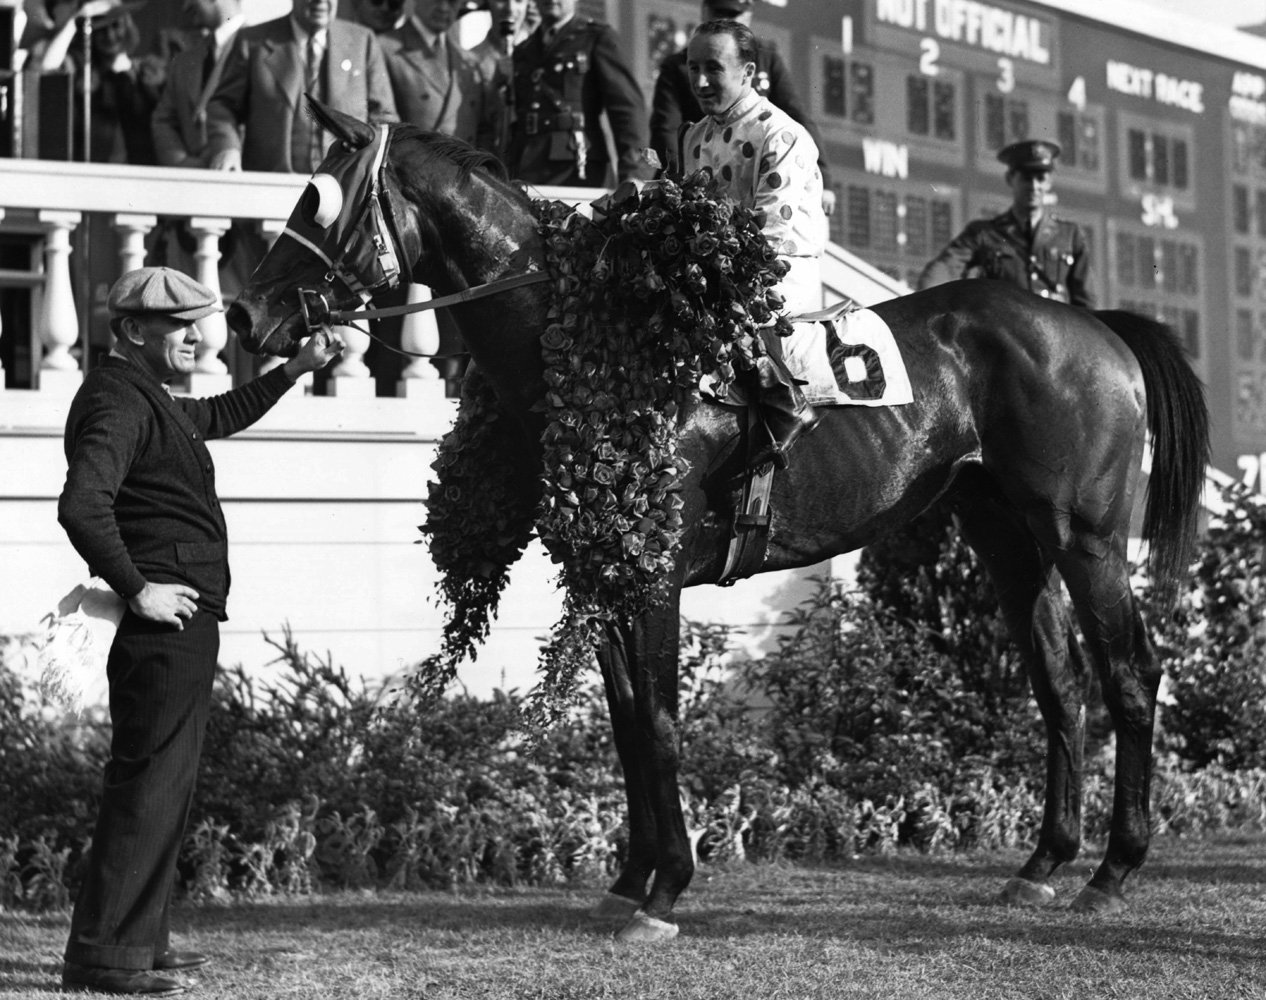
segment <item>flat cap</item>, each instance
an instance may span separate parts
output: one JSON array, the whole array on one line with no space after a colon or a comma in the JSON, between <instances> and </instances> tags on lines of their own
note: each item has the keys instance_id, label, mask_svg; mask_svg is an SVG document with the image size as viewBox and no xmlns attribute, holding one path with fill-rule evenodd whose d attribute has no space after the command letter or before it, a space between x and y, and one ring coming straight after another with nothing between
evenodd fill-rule
<instances>
[{"instance_id":1,"label":"flat cap","mask_svg":"<svg viewBox=\"0 0 1266 1000\"><path fill-rule=\"evenodd\" d=\"M998 152L997 159L1013 170L1052 170L1061 151L1058 144L1045 140L1026 140L1006 146Z\"/></svg>"},{"instance_id":2,"label":"flat cap","mask_svg":"<svg viewBox=\"0 0 1266 1000\"><path fill-rule=\"evenodd\" d=\"M753 0L703 0L711 12L724 15L736 15L751 11L753 4Z\"/></svg>"},{"instance_id":3,"label":"flat cap","mask_svg":"<svg viewBox=\"0 0 1266 1000\"><path fill-rule=\"evenodd\" d=\"M179 319L191 321L222 311L219 296L209 288L178 270L161 267L143 267L126 273L119 278L110 290L107 303L111 316L135 315L151 313L167 315Z\"/></svg>"}]
</instances>

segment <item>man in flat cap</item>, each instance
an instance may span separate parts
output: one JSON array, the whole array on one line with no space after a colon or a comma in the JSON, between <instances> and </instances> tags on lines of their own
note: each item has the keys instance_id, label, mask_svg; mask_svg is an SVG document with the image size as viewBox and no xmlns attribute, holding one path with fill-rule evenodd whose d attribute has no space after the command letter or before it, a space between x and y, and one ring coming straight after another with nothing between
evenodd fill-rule
<instances>
[{"instance_id":1,"label":"man in flat cap","mask_svg":"<svg viewBox=\"0 0 1266 1000\"><path fill-rule=\"evenodd\" d=\"M1097 305L1087 240L1076 223L1058 219L1046 206L1053 170L1061 149L1056 143L1042 140L1027 140L1008 145L997 156L1007 167L1005 178L1013 194L1011 209L991 219L973 221L925 267L917 283L919 290L955 279L977 277L1004 280L1039 295L1093 310Z\"/></svg>"},{"instance_id":2,"label":"man in flat cap","mask_svg":"<svg viewBox=\"0 0 1266 1000\"><path fill-rule=\"evenodd\" d=\"M221 309L218 294L176 270L149 266L124 274L109 291L108 306L118 346L85 379L70 407L64 442L68 471L57 514L77 553L127 604L107 661L112 740L87 876L75 904L63 970L65 988L127 994L173 995L186 988L180 972L207 963L206 955L174 949L169 937L169 898L207 721L229 581L226 528L207 440L235 434L261 418L302 374L321 368L340 353L343 344L327 329L308 339L295 357L244 386L205 400L170 395L166 383L193 370L201 335L193 322Z\"/></svg>"}]
</instances>

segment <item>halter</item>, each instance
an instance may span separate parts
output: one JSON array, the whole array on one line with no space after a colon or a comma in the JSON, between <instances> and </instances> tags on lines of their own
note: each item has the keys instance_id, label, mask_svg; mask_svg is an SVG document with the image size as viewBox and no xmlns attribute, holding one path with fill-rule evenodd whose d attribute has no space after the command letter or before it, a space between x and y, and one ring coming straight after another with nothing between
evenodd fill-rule
<instances>
[{"instance_id":1,"label":"halter","mask_svg":"<svg viewBox=\"0 0 1266 1000\"><path fill-rule=\"evenodd\" d=\"M383 288L396 288L400 283L402 254L398 253L397 229L391 216L389 203L384 204L383 174L390 137L389 126L381 125L368 177L368 190L357 211L335 235L338 241L332 255L326 253L318 243L288 224L282 232L321 259L328 269L319 287L299 287L297 291L304 322L310 335L327 324L421 312L469 301L549 279L545 271L527 272L468 288L460 292L423 302L387 308L369 308L353 311L333 309L330 299L336 278L367 304L374 293ZM329 174L319 173L313 176L303 197L315 196L317 206L311 211L312 221L302 218L309 229L328 230L344 218L344 181ZM381 278L369 284L345 262L354 236L361 230L367 213L373 226L371 240ZM400 350L384 343L390 350L416 357L433 356Z\"/></svg>"}]
</instances>

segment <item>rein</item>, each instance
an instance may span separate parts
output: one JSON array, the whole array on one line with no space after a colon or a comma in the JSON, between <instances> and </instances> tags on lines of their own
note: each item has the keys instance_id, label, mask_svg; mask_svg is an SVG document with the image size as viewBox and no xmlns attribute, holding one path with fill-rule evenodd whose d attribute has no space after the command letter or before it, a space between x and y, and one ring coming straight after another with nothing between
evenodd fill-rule
<instances>
[{"instance_id":1,"label":"rein","mask_svg":"<svg viewBox=\"0 0 1266 1000\"><path fill-rule=\"evenodd\" d=\"M351 311L329 309L322 294L312 289L301 289L300 299L306 323L311 331L323 325L318 316L323 315L327 323L348 323L388 350L404 356L435 359L466 356L468 352L434 353L415 352L395 347L367 329L349 323L354 320L402 315L438 309L486 297L515 288L542 282L550 278L543 270L517 275L469 288L459 292L422 302L399 306ZM309 296L320 300L320 306L310 314Z\"/></svg>"}]
</instances>

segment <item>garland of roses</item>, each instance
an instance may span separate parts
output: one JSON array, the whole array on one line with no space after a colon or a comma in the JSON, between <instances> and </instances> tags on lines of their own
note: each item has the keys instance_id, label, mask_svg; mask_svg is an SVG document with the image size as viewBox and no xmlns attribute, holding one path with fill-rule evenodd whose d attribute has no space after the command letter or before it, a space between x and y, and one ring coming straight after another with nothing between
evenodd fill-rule
<instances>
[{"instance_id":1,"label":"garland of roses","mask_svg":"<svg viewBox=\"0 0 1266 1000\"><path fill-rule=\"evenodd\" d=\"M514 481L515 455L523 444L503 413L493 387L478 369L471 368L462 382L462 393L455 425L441 441L431 467L439 479L428 483L427 520L418 530L429 537L431 557L440 573L439 595L450 611L444 626L440 650L408 675L408 693L423 703L442 694L454 678L461 661L474 657L487 634L509 575L509 567L518 559L531 536L535 505Z\"/></svg>"},{"instance_id":2,"label":"garland of roses","mask_svg":"<svg viewBox=\"0 0 1266 1000\"><path fill-rule=\"evenodd\" d=\"M630 183L595 203L593 221L561 202L536 203L553 290L541 343L545 369L542 497L534 527L563 571L564 614L542 654L542 680L529 704L529 722L544 726L559 715L575 690L575 677L590 664L604 621L635 618L662 597L683 529L681 487L687 468L675 442L679 419L696 399L701 378L707 375L721 396L740 370L752 367L760 350L756 327L774 319L778 335L791 332L772 287L787 270L762 233L763 216L724 199L706 168L679 181L665 180L638 189ZM504 507L506 458L492 453L484 428L497 409L484 386L463 408L434 465L441 481L431 484L426 531L444 581L440 589L453 612L445 628L444 650L422 668L426 691L443 690L459 663L484 637L509 568L529 536L532 513Z\"/></svg>"}]
</instances>

